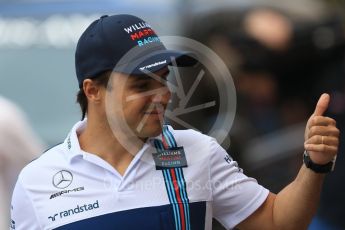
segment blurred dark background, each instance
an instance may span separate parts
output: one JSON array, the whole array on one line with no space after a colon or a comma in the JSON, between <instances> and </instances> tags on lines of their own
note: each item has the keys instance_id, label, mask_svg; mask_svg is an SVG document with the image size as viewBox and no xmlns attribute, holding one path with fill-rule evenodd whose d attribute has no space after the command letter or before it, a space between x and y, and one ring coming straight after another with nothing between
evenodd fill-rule
<instances>
[{"instance_id":1,"label":"blurred dark background","mask_svg":"<svg viewBox=\"0 0 345 230\"><path fill-rule=\"evenodd\" d=\"M224 6L208 11L201 10L187 15L187 24L184 31L186 36L197 40L210 47L224 60L231 71L235 83L237 96L237 112L233 127L229 134L231 142L228 152L240 163L245 170L246 174L254 177L262 184L275 192L279 192L285 185L293 180L301 165L301 154L303 150L303 137L306 121L312 113L318 98L324 92L330 93L332 100L327 115L336 119L339 129L344 131L345 105L345 75L344 3L339 1L333 1L321 6L319 1L306 10L307 4L300 3L301 10L294 10L285 6L266 4L255 4L237 8ZM320 208L317 216L309 229L345 229L345 221L341 216L342 210L345 206L344 185L345 169L344 156L339 154L336 170L327 177L322 195ZM205 82L203 94L217 97L217 89L211 87ZM339 153L344 152L344 138L342 138ZM215 228L223 229L217 223ZM213 116L207 115L211 122ZM201 102L203 97L199 96Z\"/></svg>"}]
</instances>

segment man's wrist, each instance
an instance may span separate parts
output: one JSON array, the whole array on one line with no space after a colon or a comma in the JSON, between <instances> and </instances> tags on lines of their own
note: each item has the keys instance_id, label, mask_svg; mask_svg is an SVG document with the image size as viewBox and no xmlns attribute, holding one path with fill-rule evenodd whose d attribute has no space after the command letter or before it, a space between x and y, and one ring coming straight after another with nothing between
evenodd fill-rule
<instances>
[{"instance_id":1,"label":"man's wrist","mask_svg":"<svg viewBox=\"0 0 345 230\"><path fill-rule=\"evenodd\" d=\"M303 154L303 162L307 168L308 168L317 173L328 173L334 170L335 163L336 157L334 157L334 159L326 164L317 164L312 161L309 154L307 150L305 150Z\"/></svg>"}]
</instances>

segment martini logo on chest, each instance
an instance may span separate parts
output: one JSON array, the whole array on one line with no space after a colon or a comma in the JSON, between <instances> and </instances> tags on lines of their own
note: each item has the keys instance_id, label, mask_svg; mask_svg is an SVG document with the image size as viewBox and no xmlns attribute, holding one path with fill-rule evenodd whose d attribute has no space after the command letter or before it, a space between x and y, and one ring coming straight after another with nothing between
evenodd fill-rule
<instances>
[{"instance_id":1,"label":"martini logo on chest","mask_svg":"<svg viewBox=\"0 0 345 230\"><path fill-rule=\"evenodd\" d=\"M160 170L172 168L178 168L187 167L187 162L185 154L184 149L183 147L175 147L177 148L172 148L165 150L160 150L156 153L152 153L155 162L156 168L156 170Z\"/></svg>"}]
</instances>

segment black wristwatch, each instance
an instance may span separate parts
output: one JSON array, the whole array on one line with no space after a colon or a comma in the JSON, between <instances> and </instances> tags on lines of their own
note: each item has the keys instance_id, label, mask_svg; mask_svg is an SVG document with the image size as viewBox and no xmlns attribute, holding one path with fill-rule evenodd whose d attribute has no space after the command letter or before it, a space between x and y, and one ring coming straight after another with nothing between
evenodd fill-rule
<instances>
[{"instance_id":1,"label":"black wristwatch","mask_svg":"<svg viewBox=\"0 0 345 230\"><path fill-rule=\"evenodd\" d=\"M307 168L308 168L317 173L328 173L334 170L335 160L336 158L333 159L333 160L326 164L317 164L312 161L309 155L308 151L305 150L303 156L303 161Z\"/></svg>"}]
</instances>

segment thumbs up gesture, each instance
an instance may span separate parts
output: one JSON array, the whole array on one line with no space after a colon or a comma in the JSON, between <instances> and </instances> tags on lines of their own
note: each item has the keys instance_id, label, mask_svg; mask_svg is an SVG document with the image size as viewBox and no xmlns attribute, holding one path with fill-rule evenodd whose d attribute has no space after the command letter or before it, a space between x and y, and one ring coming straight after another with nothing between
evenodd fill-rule
<instances>
[{"instance_id":1,"label":"thumbs up gesture","mask_svg":"<svg viewBox=\"0 0 345 230\"><path fill-rule=\"evenodd\" d=\"M330 96L327 94L322 94L318 101L313 114L308 120L305 132L305 141L304 145L305 149L309 152L310 157L313 162L317 164L326 164L331 161L338 152L339 138L340 132L336 126L336 122L333 118L326 117L323 115L327 109L330 101Z\"/></svg>"}]
</instances>

